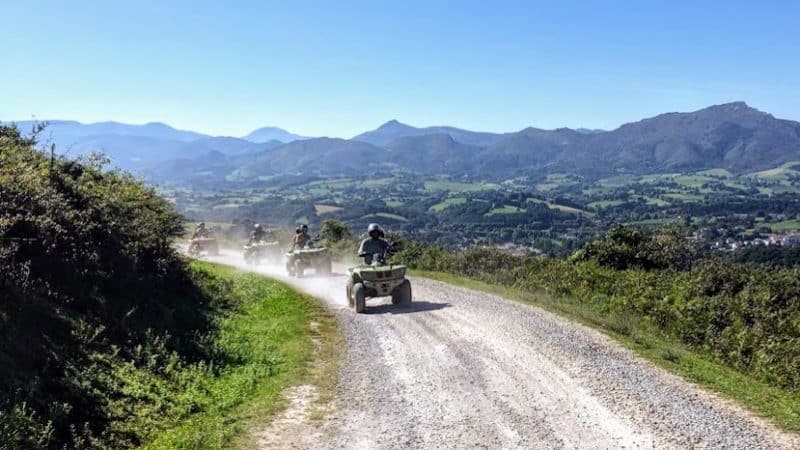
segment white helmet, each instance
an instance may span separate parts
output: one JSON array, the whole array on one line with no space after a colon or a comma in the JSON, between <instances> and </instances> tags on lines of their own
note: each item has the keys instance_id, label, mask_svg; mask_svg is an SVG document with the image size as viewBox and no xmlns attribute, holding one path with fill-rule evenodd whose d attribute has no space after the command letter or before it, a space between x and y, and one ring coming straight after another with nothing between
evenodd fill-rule
<instances>
[{"instance_id":1,"label":"white helmet","mask_svg":"<svg viewBox=\"0 0 800 450\"><path fill-rule=\"evenodd\" d=\"M370 233L374 231L382 232L383 231L380 226L376 223L372 223L368 225L368 233Z\"/></svg>"}]
</instances>

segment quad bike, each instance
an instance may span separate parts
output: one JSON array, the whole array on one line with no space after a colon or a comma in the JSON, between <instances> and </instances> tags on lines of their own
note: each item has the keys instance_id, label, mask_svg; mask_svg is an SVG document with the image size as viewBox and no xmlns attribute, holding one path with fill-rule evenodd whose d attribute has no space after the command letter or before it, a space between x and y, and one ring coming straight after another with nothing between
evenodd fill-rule
<instances>
[{"instance_id":1,"label":"quad bike","mask_svg":"<svg viewBox=\"0 0 800 450\"><path fill-rule=\"evenodd\" d=\"M302 277L307 269L313 269L316 275L330 275L332 271L332 264L330 254L327 248L322 247L318 248L310 247L300 249L296 249L286 253L286 268L288 275L296 277Z\"/></svg>"},{"instance_id":2,"label":"quad bike","mask_svg":"<svg viewBox=\"0 0 800 450\"><path fill-rule=\"evenodd\" d=\"M372 264L364 264L348 269L347 297L350 307L353 307L356 313L363 313L366 307L366 299L371 298L391 296L392 304L407 307L412 305L412 291L410 282L405 278L406 266L388 263L388 255L380 254L374 254L372 260Z\"/></svg>"},{"instance_id":3,"label":"quad bike","mask_svg":"<svg viewBox=\"0 0 800 450\"><path fill-rule=\"evenodd\" d=\"M194 256L199 256L204 253L210 256L217 256L219 253L219 247L216 238L209 236L195 238L190 240L188 250L189 255Z\"/></svg>"},{"instance_id":4,"label":"quad bike","mask_svg":"<svg viewBox=\"0 0 800 450\"><path fill-rule=\"evenodd\" d=\"M280 259L280 254L279 243L276 241L258 241L251 244L244 245L243 249L244 253L244 260L249 264L253 264L258 265L265 260L273 264L279 263Z\"/></svg>"}]
</instances>

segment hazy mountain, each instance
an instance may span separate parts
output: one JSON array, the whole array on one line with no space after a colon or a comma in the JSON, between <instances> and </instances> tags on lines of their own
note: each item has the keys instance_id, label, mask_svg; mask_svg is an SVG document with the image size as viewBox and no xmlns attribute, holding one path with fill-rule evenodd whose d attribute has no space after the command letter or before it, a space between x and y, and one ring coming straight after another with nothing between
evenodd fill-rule
<instances>
[{"instance_id":1,"label":"hazy mountain","mask_svg":"<svg viewBox=\"0 0 800 450\"><path fill-rule=\"evenodd\" d=\"M360 173L368 175L368 169L382 166L387 163L388 150L367 143L334 138L313 138L304 140L297 140L246 159L241 168L243 173L260 175L286 173L323 174L327 175Z\"/></svg>"},{"instance_id":2,"label":"hazy mountain","mask_svg":"<svg viewBox=\"0 0 800 450\"><path fill-rule=\"evenodd\" d=\"M394 121L349 140L326 138L303 139L282 130L268 129L262 134L251 133L250 140L274 136L293 140L285 145L277 139L262 143L228 137L212 137L189 131L178 130L162 124L128 125L111 122L91 124L63 121L55 121L39 138L46 141L52 138L62 150L73 155L101 149L119 166L165 176L171 166L185 175L200 173L220 179L254 179L262 175L294 173L329 175L360 174L378 170L402 169L414 172L477 176L481 178L504 179L519 175L537 175L560 172L576 173L586 176L603 176L619 172L652 173L724 168L737 174L776 167L786 162L800 160L800 123L776 118L740 102L713 106L690 113L669 113L627 124L610 131L562 128L553 130L531 128L504 134L481 133L449 127L416 128ZM31 122L19 122L23 130L31 127Z\"/></svg>"},{"instance_id":3,"label":"hazy mountain","mask_svg":"<svg viewBox=\"0 0 800 450\"><path fill-rule=\"evenodd\" d=\"M83 138L90 136L109 136L113 135L146 137L163 140L184 141L190 141L206 137L207 135L191 131L179 130L162 123L154 122L141 125L133 125L110 121L86 124L75 121L61 120L39 121L40 122L47 122L47 127L41 136L43 140L51 137L59 145L68 145ZM38 121L17 121L16 124L22 132L28 133Z\"/></svg>"},{"instance_id":4,"label":"hazy mountain","mask_svg":"<svg viewBox=\"0 0 800 450\"><path fill-rule=\"evenodd\" d=\"M242 138L242 139L253 142L260 143L271 141L279 141L284 143L288 143L297 140L303 140L309 138L294 134L280 128L267 126L257 129Z\"/></svg>"},{"instance_id":5,"label":"hazy mountain","mask_svg":"<svg viewBox=\"0 0 800 450\"><path fill-rule=\"evenodd\" d=\"M403 137L387 144L386 148L390 150L388 158L391 162L410 170L421 173L460 173L471 171L474 167L475 156L481 151L481 147L465 144L457 141L448 134L431 134L433 135Z\"/></svg>"},{"instance_id":6,"label":"hazy mountain","mask_svg":"<svg viewBox=\"0 0 800 450\"><path fill-rule=\"evenodd\" d=\"M195 159L199 155L218 153L226 155L236 155L261 152L285 144L277 140L270 140L258 143L232 137L214 137L191 131L179 130L161 123L150 123L143 125L132 125L115 122L105 122L86 124L74 121L47 121L47 126L38 136L40 144L45 146L55 142L58 152L74 156L96 151L100 151L107 155L115 166L135 170L144 170L150 167L158 167L159 174L164 171L160 163L177 160L195 169L209 162L205 159ZM35 121L20 121L15 124L24 133L29 134L35 125ZM175 167L170 163L165 167Z\"/></svg>"},{"instance_id":7,"label":"hazy mountain","mask_svg":"<svg viewBox=\"0 0 800 450\"><path fill-rule=\"evenodd\" d=\"M400 138L438 134L445 134L450 136L455 140L465 144L481 146L489 145L502 139L504 135L485 132L478 132L466 130L445 126L438 126L422 128L418 128L398 122L397 120L391 120L374 130L366 132L352 138L353 140L371 143L375 145L385 145Z\"/></svg>"},{"instance_id":8,"label":"hazy mountain","mask_svg":"<svg viewBox=\"0 0 800 450\"><path fill-rule=\"evenodd\" d=\"M202 153L217 152L227 155L235 155L260 152L281 146L283 142L275 140L259 143L232 137L208 137L185 143L179 148L179 152L185 156L189 156Z\"/></svg>"},{"instance_id":9,"label":"hazy mountain","mask_svg":"<svg viewBox=\"0 0 800 450\"><path fill-rule=\"evenodd\" d=\"M800 123L776 118L740 102L726 104L713 106L691 113L669 113L622 126L614 131L590 136L590 145L602 148L606 158L613 158L615 167L625 167L640 171L723 167L735 173L774 167L788 161L800 159Z\"/></svg>"},{"instance_id":10,"label":"hazy mountain","mask_svg":"<svg viewBox=\"0 0 800 450\"><path fill-rule=\"evenodd\" d=\"M641 173L698 170L721 167L736 173L775 167L785 162L800 159L800 123L779 119L750 107L741 102L714 106L690 113L669 113L622 126L615 130L604 132L584 133L569 129L549 130L525 129L484 149L477 158L479 170L498 171L505 173L575 171L585 174L598 173L611 173L620 170Z\"/></svg>"}]
</instances>

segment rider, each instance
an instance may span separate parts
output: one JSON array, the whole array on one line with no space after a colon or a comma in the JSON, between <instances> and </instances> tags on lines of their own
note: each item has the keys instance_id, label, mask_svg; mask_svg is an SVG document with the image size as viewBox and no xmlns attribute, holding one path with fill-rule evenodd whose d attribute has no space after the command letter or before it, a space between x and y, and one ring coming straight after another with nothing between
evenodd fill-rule
<instances>
[{"instance_id":1,"label":"rider","mask_svg":"<svg viewBox=\"0 0 800 450\"><path fill-rule=\"evenodd\" d=\"M248 245L252 245L254 243L260 242L264 241L267 237L267 231L263 229L264 228L258 223L254 225L254 228L250 235L250 239L249 240Z\"/></svg>"},{"instance_id":2,"label":"rider","mask_svg":"<svg viewBox=\"0 0 800 450\"><path fill-rule=\"evenodd\" d=\"M304 224L295 230L296 233L290 251L297 249L295 248L302 249L308 247L312 240L308 233L308 225Z\"/></svg>"},{"instance_id":3,"label":"rider","mask_svg":"<svg viewBox=\"0 0 800 450\"><path fill-rule=\"evenodd\" d=\"M372 259L374 254L384 255L392 250L391 244L383 238L385 233L377 223L370 223L367 230L369 237L361 242L358 252L358 257L363 257L367 265L372 264Z\"/></svg>"},{"instance_id":4,"label":"rider","mask_svg":"<svg viewBox=\"0 0 800 450\"><path fill-rule=\"evenodd\" d=\"M209 230L205 228L205 224L204 222L200 222L197 226L191 239L204 238L209 236Z\"/></svg>"}]
</instances>

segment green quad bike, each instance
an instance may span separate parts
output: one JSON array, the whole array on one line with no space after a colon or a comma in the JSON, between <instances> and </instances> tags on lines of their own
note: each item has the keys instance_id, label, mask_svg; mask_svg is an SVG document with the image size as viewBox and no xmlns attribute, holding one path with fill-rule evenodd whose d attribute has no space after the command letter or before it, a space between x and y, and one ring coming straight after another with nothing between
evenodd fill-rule
<instances>
[{"instance_id":1,"label":"green quad bike","mask_svg":"<svg viewBox=\"0 0 800 450\"><path fill-rule=\"evenodd\" d=\"M356 313L364 313L366 306L366 299L371 298L391 296L391 304L409 308L412 303L412 291L410 282L405 277L407 266L387 263L388 255L380 254L374 254L372 260L372 264L364 264L348 269L347 295L349 306L354 308Z\"/></svg>"},{"instance_id":2,"label":"green quad bike","mask_svg":"<svg viewBox=\"0 0 800 450\"><path fill-rule=\"evenodd\" d=\"M306 270L313 269L316 275L326 276L332 274L332 263L330 254L327 248L321 247L317 248L308 246L301 249L296 249L286 253L286 268L288 275L299 278L304 276Z\"/></svg>"},{"instance_id":3,"label":"green quad bike","mask_svg":"<svg viewBox=\"0 0 800 450\"><path fill-rule=\"evenodd\" d=\"M248 244L243 247L245 262L249 264L258 265L265 261L271 264L279 264L281 254L278 241L259 241Z\"/></svg>"}]
</instances>

